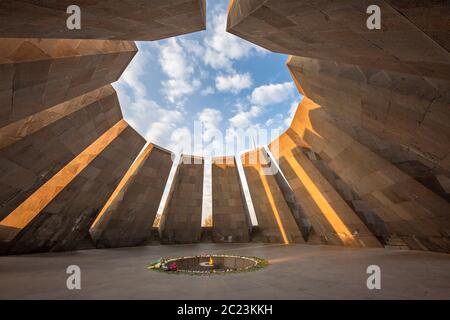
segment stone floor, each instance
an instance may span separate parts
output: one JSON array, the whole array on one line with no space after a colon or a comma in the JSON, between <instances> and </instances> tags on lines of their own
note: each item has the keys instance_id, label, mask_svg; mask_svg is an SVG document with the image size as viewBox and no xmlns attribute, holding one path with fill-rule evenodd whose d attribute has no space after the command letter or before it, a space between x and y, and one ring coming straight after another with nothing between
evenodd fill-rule
<instances>
[{"instance_id":1,"label":"stone floor","mask_svg":"<svg viewBox=\"0 0 450 320\"><path fill-rule=\"evenodd\" d=\"M444 299L450 299L450 255L424 252L386 249L359 249L328 246L289 245L291 246L255 244L242 245L232 244L210 244L155 246L101 250L91 250L72 252L0 257L0 299L24 298L29 299L45 298L50 299L268 299ZM169 257L197 254L224 253L241 255L256 256L269 260L270 264L267 268L255 272L210 276L197 276L169 274L146 270L146 265L162 256ZM381 266L382 277L381 290L368 290L366 286L366 267L372 264ZM66 267L73 264L79 265L81 269L81 290L70 291L66 287Z\"/></svg>"}]
</instances>

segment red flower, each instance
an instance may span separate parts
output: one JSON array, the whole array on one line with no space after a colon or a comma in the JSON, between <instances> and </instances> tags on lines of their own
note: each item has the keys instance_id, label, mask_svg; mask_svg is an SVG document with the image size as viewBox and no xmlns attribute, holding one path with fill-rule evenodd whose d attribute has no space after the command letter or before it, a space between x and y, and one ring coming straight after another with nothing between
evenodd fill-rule
<instances>
[{"instance_id":1,"label":"red flower","mask_svg":"<svg viewBox=\"0 0 450 320\"><path fill-rule=\"evenodd\" d=\"M177 271L177 266L176 262L173 262L169 264L168 269L170 271Z\"/></svg>"}]
</instances>

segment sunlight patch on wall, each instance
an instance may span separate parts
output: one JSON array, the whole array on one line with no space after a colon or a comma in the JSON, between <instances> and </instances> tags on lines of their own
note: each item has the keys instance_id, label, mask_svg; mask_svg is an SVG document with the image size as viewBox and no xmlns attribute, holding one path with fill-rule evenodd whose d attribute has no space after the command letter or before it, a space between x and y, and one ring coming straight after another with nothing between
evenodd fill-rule
<instances>
[{"instance_id":1,"label":"sunlight patch on wall","mask_svg":"<svg viewBox=\"0 0 450 320\"><path fill-rule=\"evenodd\" d=\"M12 212L0 222L0 225L7 227L16 228L19 230L23 228L33 219L73 180L115 139L129 126L125 120L121 120L112 127L88 147L84 150L69 163L44 184Z\"/></svg>"},{"instance_id":2,"label":"sunlight patch on wall","mask_svg":"<svg viewBox=\"0 0 450 320\"><path fill-rule=\"evenodd\" d=\"M132 176L141 166L148 157L155 146L153 144L149 144L145 147L144 147L139 156L135 160L126 173L102 209L91 226L90 229L94 228L101 219L106 211L110 206L114 200L119 194L122 190L128 181Z\"/></svg>"}]
</instances>

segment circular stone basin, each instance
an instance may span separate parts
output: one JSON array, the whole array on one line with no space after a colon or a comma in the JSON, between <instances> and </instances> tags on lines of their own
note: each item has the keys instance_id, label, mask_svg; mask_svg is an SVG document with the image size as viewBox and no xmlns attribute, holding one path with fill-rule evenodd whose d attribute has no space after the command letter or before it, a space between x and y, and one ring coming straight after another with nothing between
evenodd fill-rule
<instances>
[{"instance_id":1,"label":"circular stone basin","mask_svg":"<svg viewBox=\"0 0 450 320\"><path fill-rule=\"evenodd\" d=\"M182 273L201 274L224 273L229 273L247 271L254 271L266 266L267 266L268 262L262 259L254 257L249 257L225 255L209 255L205 256L195 256L174 258L165 260L155 267L156 263L150 265L149 269L162 270L167 271L167 266L176 264L176 271L170 271L173 272Z\"/></svg>"}]
</instances>

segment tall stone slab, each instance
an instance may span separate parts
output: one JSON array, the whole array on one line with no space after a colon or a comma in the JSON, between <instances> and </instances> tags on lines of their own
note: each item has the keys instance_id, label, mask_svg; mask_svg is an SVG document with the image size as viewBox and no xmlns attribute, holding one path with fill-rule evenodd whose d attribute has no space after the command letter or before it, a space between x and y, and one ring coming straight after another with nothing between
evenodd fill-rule
<instances>
[{"instance_id":1,"label":"tall stone slab","mask_svg":"<svg viewBox=\"0 0 450 320\"><path fill-rule=\"evenodd\" d=\"M368 205L384 222L395 237L399 237L411 249L449 252L450 246L448 235L450 231L449 204L443 199L387 161L354 139L336 126L330 118L326 111L306 96L299 106L290 128L301 140L304 145L318 154L325 164Z\"/></svg>"},{"instance_id":2,"label":"tall stone slab","mask_svg":"<svg viewBox=\"0 0 450 320\"><path fill-rule=\"evenodd\" d=\"M240 180L235 158L233 157L217 157L212 160L212 215L213 219L212 238L214 242L249 242L250 238L250 227L251 222L249 218L243 191Z\"/></svg>"},{"instance_id":3,"label":"tall stone slab","mask_svg":"<svg viewBox=\"0 0 450 320\"><path fill-rule=\"evenodd\" d=\"M232 0L229 9L227 30L232 33L258 45L275 52L326 60L406 73L422 76L450 80L450 44L448 38L450 27L450 16L448 12L448 1L406 1L390 0L384 1L362 0L330 1L290 0ZM369 16L366 12L370 5L378 5L381 11L381 30L368 30L367 23Z\"/></svg>"},{"instance_id":4,"label":"tall stone slab","mask_svg":"<svg viewBox=\"0 0 450 320\"><path fill-rule=\"evenodd\" d=\"M267 162L266 166L272 169L270 173L274 178L282 194L302 235L303 240L306 242L310 240L311 230L312 232L312 226L302 207L298 201L293 191L282 172L279 168L277 161L280 150L279 149L280 145L279 143L279 139L275 139L270 145L270 149L261 148L261 152L263 153L265 158Z\"/></svg>"},{"instance_id":5,"label":"tall stone slab","mask_svg":"<svg viewBox=\"0 0 450 320\"><path fill-rule=\"evenodd\" d=\"M137 0L130 1L116 0L80 0L75 2L70 0L46 0L42 1L26 0L2 0L0 4L0 37L37 38L93 39L126 40L142 41L147 40L159 40L205 29L206 25L205 11L206 7L205 0L169 0L159 1ZM75 11L67 11L70 5L76 5L80 8L81 20L81 29L69 30L66 21L73 22L72 18Z\"/></svg>"},{"instance_id":6,"label":"tall stone slab","mask_svg":"<svg viewBox=\"0 0 450 320\"><path fill-rule=\"evenodd\" d=\"M90 233L95 243L98 248L109 247L125 247L141 245L150 239L152 228L170 172L172 165L173 153L153 144L149 144L142 152L127 172L100 213L90 230Z\"/></svg>"},{"instance_id":7,"label":"tall stone slab","mask_svg":"<svg viewBox=\"0 0 450 320\"><path fill-rule=\"evenodd\" d=\"M159 229L161 243L169 244L178 243L191 243L200 242L202 230L201 226L203 191L204 167L204 159L200 157L183 155L180 160L171 188L167 203L162 216Z\"/></svg>"},{"instance_id":8,"label":"tall stone slab","mask_svg":"<svg viewBox=\"0 0 450 320\"><path fill-rule=\"evenodd\" d=\"M9 236L6 240L6 250L8 254L73 250L83 246L85 241L89 241L89 228L102 207L116 187L144 144L144 139L135 132L125 121L121 120L56 174L7 217L0 222L1 226L10 228Z\"/></svg>"},{"instance_id":9,"label":"tall stone slab","mask_svg":"<svg viewBox=\"0 0 450 320\"><path fill-rule=\"evenodd\" d=\"M24 201L92 143L123 118L116 94L112 86L108 85L30 116L0 129L0 219L6 217Z\"/></svg>"},{"instance_id":10,"label":"tall stone slab","mask_svg":"<svg viewBox=\"0 0 450 320\"><path fill-rule=\"evenodd\" d=\"M304 94L322 106L336 125L359 142L387 160L437 194L450 201L450 81L358 66L315 59L290 56L288 66L293 76L303 89Z\"/></svg>"},{"instance_id":11,"label":"tall stone slab","mask_svg":"<svg viewBox=\"0 0 450 320\"><path fill-rule=\"evenodd\" d=\"M258 224L258 228L261 234L261 239L263 242L276 243L284 243L286 244L298 242L304 242L302 235L289 207L282 193L277 184L273 169L268 166L269 160L264 152L261 149L257 149L246 153L241 156L242 162Z\"/></svg>"},{"instance_id":12,"label":"tall stone slab","mask_svg":"<svg viewBox=\"0 0 450 320\"><path fill-rule=\"evenodd\" d=\"M79 40L57 40L0 38L0 128L46 109L97 89L116 81L137 52L137 48L133 42L125 41Z\"/></svg>"},{"instance_id":13,"label":"tall stone slab","mask_svg":"<svg viewBox=\"0 0 450 320\"><path fill-rule=\"evenodd\" d=\"M373 235L356 214L341 197L334 188L314 165L312 161L302 152L302 141L296 137L292 129L289 129L268 147L272 150L276 146L278 152L273 152L275 158L278 163L304 214L313 227L308 240L308 243L330 244L334 245L374 247L380 246L379 242Z\"/></svg>"}]
</instances>

